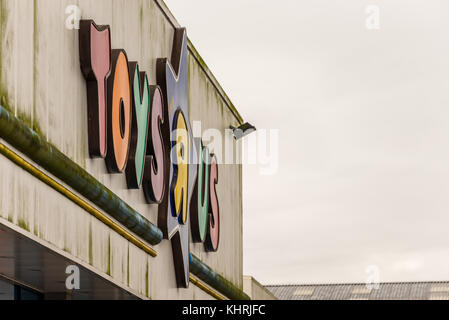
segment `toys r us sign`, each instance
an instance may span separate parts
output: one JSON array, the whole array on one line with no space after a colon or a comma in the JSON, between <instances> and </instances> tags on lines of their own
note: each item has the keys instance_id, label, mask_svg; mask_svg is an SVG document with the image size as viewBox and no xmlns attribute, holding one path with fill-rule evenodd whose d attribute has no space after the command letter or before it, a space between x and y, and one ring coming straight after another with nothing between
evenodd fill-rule
<instances>
[{"instance_id":1,"label":"toys r us sign","mask_svg":"<svg viewBox=\"0 0 449 320\"><path fill-rule=\"evenodd\" d=\"M193 139L188 110L187 47L186 29L180 28L175 30L171 60L164 58L157 59L157 85L150 85L146 72L141 71L137 62L129 61L125 49L111 49L111 31L109 25L99 26L91 20L80 20L79 45L81 70L86 80L87 95L89 153L91 157L105 158L107 168L110 173L125 173L128 189L142 189L148 204L158 204L158 226L163 232L165 238L171 240L177 282L179 287L189 287L189 222L191 222L192 239L196 242L203 242L207 251L218 251L220 228L220 217L216 186L218 182L218 165L216 157L203 146L200 139Z\"/></svg>"}]
</instances>

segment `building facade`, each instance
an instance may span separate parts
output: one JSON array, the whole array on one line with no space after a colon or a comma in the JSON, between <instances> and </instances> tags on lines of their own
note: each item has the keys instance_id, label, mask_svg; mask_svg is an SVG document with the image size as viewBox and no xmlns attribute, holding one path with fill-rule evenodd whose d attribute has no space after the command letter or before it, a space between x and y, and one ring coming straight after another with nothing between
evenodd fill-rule
<instances>
[{"instance_id":1,"label":"building facade","mask_svg":"<svg viewBox=\"0 0 449 320\"><path fill-rule=\"evenodd\" d=\"M243 125L242 118L165 4L159 0L20 0L2 0L0 10L0 176L0 298L27 297L50 299L248 299L243 291L242 254L242 168L239 161L241 147L228 128ZM223 135L223 146L208 149L205 134L209 128L217 130ZM219 152L225 149L232 154L233 161L225 164ZM184 163L184 159L197 160L203 153L208 160ZM176 129L185 129L186 136L176 134ZM179 163L166 161L178 156Z\"/></svg>"}]
</instances>

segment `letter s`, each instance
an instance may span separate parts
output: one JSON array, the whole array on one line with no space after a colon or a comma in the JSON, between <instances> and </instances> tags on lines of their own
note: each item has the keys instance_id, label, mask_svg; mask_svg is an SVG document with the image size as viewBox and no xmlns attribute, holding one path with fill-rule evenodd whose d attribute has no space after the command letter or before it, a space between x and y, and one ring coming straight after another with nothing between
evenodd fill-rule
<instances>
[{"instance_id":1,"label":"letter s","mask_svg":"<svg viewBox=\"0 0 449 320\"><path fill-rule=\"evenodd\" d=\"M211 154L210 167L210 189L209 194L210 198L209 205L210 206L208 222L208 228L205 243L205 247L206 251L215 252L218 250L220 233L220 219L219 204L216 189L216 185L218 182L218 164L217 159L215 155Z\"/></svg>"},{"instance_id":2,"label":"letter s","mask_svg":"<svg viewBox=\"0 0 449 320\"><path fill-rule=\"evenodd\" d=\"M168 169L166 152L167 148L166 146L167 142L164 143L164 138L169 141L169 133L168 120L166 117L167 113L164 106L162 93L159 86L150 86L150 96L151 106L150 123L148 131L148 135L152 138L148 138L147 143L147 153L145 161L143 189L146 199L148 203L152 204L154 203L159 204L162 202L168 183L166 175Z\"/></svg>"}]
</instances>

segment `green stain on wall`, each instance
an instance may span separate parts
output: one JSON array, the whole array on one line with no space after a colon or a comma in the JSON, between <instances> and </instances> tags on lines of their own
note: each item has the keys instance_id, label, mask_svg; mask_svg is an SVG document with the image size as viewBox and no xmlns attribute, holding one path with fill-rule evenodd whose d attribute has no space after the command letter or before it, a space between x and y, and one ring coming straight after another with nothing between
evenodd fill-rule
<instances>
[{"instance_id":1,"label":"green stain on wall","mask_svg":"<svg viewBox=\"0 0 449 320\"><path fill-rule=\"evenodd\" d=\"M3 49L3 38L0 42L0 105L6 109L10 112L14 114L15 113L14 109L11 104L9 99L9 95L3 85L2 69ZM37 79L36 81L37 73L36 67L37 47L37 0L34 0L34 56L33 89L34 93L33 102L33 113L37 112L36 111L36 89ZM21 120L28 126L34 130L37 134L43 137L43 132L40 125L35 118L33 119L32 115L24 113L25 112L18 111L16 116ZM7 0L0 0L0 34L4 35L6 21L7 19L7 12L5 2ZM19 110L24 110L24 108L16 108Z\"/></svg>"},{"instance_id":2,"label":"green stain on wall","mask_svg":"<svg viewBox=\"0 0 449 320\"><path fill-rule=\"evenodd\" d=\"M5 33L5 26L7 17L6 16L6 11L5 0L0 0L0 35L1 33L2 37L0 40L0 104L1 104L11 112L11 110L7 93L3 88L2 81L3 83L3 75L2 77L3 71L3 37Z\"/></svg>"},{"instance_id":3,"label":"green stain on wall","mask_svg":"<svg viewBox=\"0 0 449 320\"><path fill-rule=\"evenodd\" d=\"M111 275L111 238L109 233L108 242L108 257L107 272L106 270L107 275Z\"/></svg>"},{"instance_id":4,"label":"green stain on wall","mask_svg":"<svg viewBox=\"0 0 449 320\"><path fill-rule=\"evenodd\" d=\"M6 20L6 15L5 0L0 0L0 35L4 35L5 26ZM3 38L1 38L0 41L0 91L2 87L2 71L3 47ZM1 92L0 95L0 100L2 96L3 96Z\"/></svg>"},{"instance_id":5,"label":"green stain on wall","mask_svg":"<svg viewBox=\"0 0 449 320\"><path fill-rule=\"evenodd\" d=\"M3 37L0 41L0 105L15 115L15 111L10 102L8 93L3 84L3 68L4 34L6 29L7 15L6 0L0 0L0 33ZM37 81L37 53L38 49L37 30L37 0L34 0L34 32L33 36L34 48L33 85L33 113L36 114L36 101L37 93L36 95ZM32 115L19 111L18 110L16 116L43 138L43 132L40 125ZM19 110L23 110L26 108L16 108Z\"/></svg>"},{"instance_id":6,"label":"green stain on wall","mask_svg":"<svg viewBox=\"0 0 449 320\"><path fill-rule=\"evenodd\" d=\"M40 124L34 119L33 121L31 117L31 116L21 111L18 111L16 116L29 127L33 129L38 135L42 137L42 132ZM4 89L3 87L0 87L0 105L11 113L15 114L14 113L14 111L10 103L8 94Z\"/></svg>"},{"instance_id":7,"label":"green stain on wall","mask_svg":"<svg viewBox=\"0 0 449 320\"><path fill-rule=\"evenodd\" d=\"M145 282L145 293L146 297L149 297L149 266L148 257L147 259L146 265Z\"/></svg>"},{"instance_id":8,"label":"green stain on wall","mask_svg":"<svg viewBox=\"0 0 449 320\"><path fill-rule=\"evenodd\" d=\"M89 231L89 264L92 265L93 265L93 238L92 231L92 222L90 222Z\"/></svg>"},{"instance_id":9,"label":"green stain on wall","mask_svg":"<svg viewBox=\"0 0 449 320\"><path fill-rule=\"evenodd\" d=\"M239 123L243 124L244 120L237 110L235 106L230 100L229 98L221 87L217 80L216 84L211 82L214 80L208 77L207 73L209 73L213 79L214 77L210 70L205 62L190 40L188 38L189 53L195 60L196 64L203 70L200 70L199 74L204 76L207 80L212 86L213 91L218 94L219 98L228 108L232 112L234 116L239 122ZM210 88L206 91L209 92Z\"/></svg>"},{"instance_id":10,"label":"green stain on wall","mask_svg":"<svg viewBox=\"0 0 449 320\"><path fill-rule=\"evenodd\" d=\"M18 226L27 231L30 232L30 227L28 222L23 219L19 219L18 222Z\"/></svg>"},{"instance_id":11,"label":"green stain on wall","mask_svg":"<svg viewBox=\"0 0 449 320\"><path fill-rule=\"evenodd\" d=\"M39 197L35 196L34 201L34 206L33 210L34 218L34 228L33 232L35 236L39 236L39 232L38 217L37 219L38 213L38 198Z\"/></svg>"},{"instance_id":12,"label":"green stain on wall","mask_svg":"<svg viewBox=\"0 0 449 320\"><path fill-rule=\"evenodd\" d=\"M140 10L139 15L140 13L139 19L140 17L140 23L141 31L143 31L143 23L144 17L143 8L143 4L141 1L140 6Z\"/></svg>"},{"instance_id":13,"label":"green stain on wall","mask_svg":"<svg viewBox=\"0 0 449 320\"><path fill-rule=\"evenodd\" d=\"M13 109L12 111L11 109L9 101L8 93L2 88L4 87L0 87L0 103L3 107L9 111L9 112L14 113Z\"/></svg>"},{"instance_id":14,"label":"green stain on wall","mask_svg":"<svg viewBox=\"0 0 449 320\"><path fill-rule=\"evenodd\" d=\"M33 110L33 114L36 115L37 113L36 107L37 103L37 63L38 41L38 21L37 14L38 16L37 7L37 0L34 0L33 9ZM35 120L36 116L35 116L32 125L32 129L37 132L38 132L41 136L42 132L37 124Z\"/></svg>"},{"instance_id":15,"label":"green stain on wall","mask_svg":"<svg viewBox=\"0 0 449 320\"><path fill-rule=\"evenodd\" d=\"M41 138L45 138L44 137L43 133L39 124L34 117L34 119L33 120L32 116L25 113L21 111L18 111L17 114L17 118L18 118L22 121L29 127L33 129Z\"/></svg>"},{"instance_id":16,"label":"green stain on wall","mask_svg":"<svg viewBox=\"0 0 449 320\"><path fill-rule=\"evenodd\" d=\"M127 253L127 284L129 287L130 273L130 262L129 264L130 258L130 252L129 245L130 247L129 242L127 248L128 248Z\"/></svg>"}]
</instances>

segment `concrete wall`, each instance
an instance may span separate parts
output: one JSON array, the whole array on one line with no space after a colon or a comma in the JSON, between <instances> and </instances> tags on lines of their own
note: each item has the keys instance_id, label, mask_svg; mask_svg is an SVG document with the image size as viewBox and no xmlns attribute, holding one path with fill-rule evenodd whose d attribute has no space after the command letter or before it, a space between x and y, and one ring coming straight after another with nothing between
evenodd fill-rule
<instances>
[{"instance_id":1,"label":"concrete wall","mask_svg":"<svg viewBox=\"0 0 449 320\"><path fill-rule=\"evenodd\" d=\"M112 47L125 49L130 60L138 61L141 69L148 73L151 85L156 83L156 58L171 57L175 21L157 0L0 0L0 102L16 115L152 222L157 225L157 206L146 204L142 190L127 190L125 175L112 175L107 173L104 160L93 160L88 157L87 136L87 109L86 84L80 70L78 48L78 31L65 28L65 10L67 5L76 4L81 8L83 19L94 19L97 24L107 24L111 25ZM177 298L211 298L193 285L189 289L177 289L175 281L171 244L166 240L154 248L159 254L155 259L133 245L71 202L11 163L6 159L0 156L0 222L7 220L94 267L99 274L113 279L129 289L143 296L156 299ZM205 253L202 244L191 244L191 251L214 269L236 285L242 288L242 214L241 165L220 165L217 190L221 209L221 241L218 253ZM190 120L202 120L204 130L211 127L223 130L231 125L238 125L238 119L229 107L225 97L207 75L209 71L199 58L189 52Z\"/></svg>"},{"instance_id":2,"label":"concrete wall","mask_svg":"<svg viewBox=\"0 0 449 320\"><path fill-rule=\"evenodd\" d=\"M246 294L253 300L277 300L277 298L266 288L251 276L243 276L243 289Z\"/></svg>"},{"instance_id":3,"label":"concrete wall","mask_svg":"<svg viewBox=\"0 0 449 320\"><path fill-rule=\"evenodd\" d=\"M243 289L246 294L253 300L276 300L277 298L266 288L255 279L251 276L243 276Z\"/></svg>"}]
</instances>

